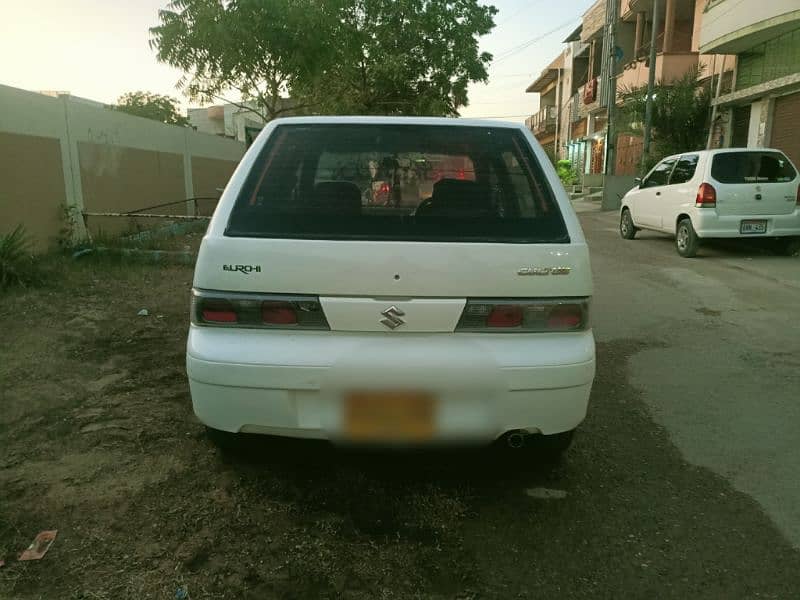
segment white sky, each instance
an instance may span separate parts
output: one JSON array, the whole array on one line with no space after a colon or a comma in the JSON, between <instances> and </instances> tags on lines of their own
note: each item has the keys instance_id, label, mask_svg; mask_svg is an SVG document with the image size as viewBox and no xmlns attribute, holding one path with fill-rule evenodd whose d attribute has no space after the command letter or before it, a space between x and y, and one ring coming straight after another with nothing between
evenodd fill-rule
<instances>
[{"instance_id":1,"label":"white sky","mask_svg":"<svg viewBox=\"0 0 800 600\"><path fill-rule=\"evenodd\" d=\"M148 28L158 23L157 13L169 0L44 0L25 2L11 0L3 5L3 31L0 35L0 84L31 90L60 90L110 104L126 91L143 90L176 96L185 107L187 102L174 87L182 72L158 63L148 44ZM482 47L497 57L490 70L490 82L486 85L474 85L470 91L470 106L461 111L467 117L507 117L519 121L537 109L536 95L524 93L525 88L557 54L563 47L561 42L578 24L582 13L590 7L593 0L493 0L499 10L494 31L482 40ZM502 53L540 37L538 41L505 59ZM557 32L542 36L560 26Z\"/></svg>"}]
</instances>

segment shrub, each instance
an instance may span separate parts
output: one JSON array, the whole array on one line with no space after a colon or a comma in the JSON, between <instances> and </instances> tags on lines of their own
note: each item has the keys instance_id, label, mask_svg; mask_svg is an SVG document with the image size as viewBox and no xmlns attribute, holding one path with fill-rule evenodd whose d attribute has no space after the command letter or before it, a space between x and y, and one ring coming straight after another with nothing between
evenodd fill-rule
<instances>
[{"instance_id":1,"label":"shrub","mask_svg":"<svg viewBox=\"0 0 800 600\"><path fill-rule=\"evenodd\" d=\"M34 282L38 279L35 261L31 251L31 243L21 223L11 233L0 235L0 289L4 289L13 285L25 286Z\"/></svg>"},{"instance_id":2,"label":"shrub","mask_svg":"<svg viewBox=\"0 0 800 600\"><path fill-rule=\"evenodd\" d=\"M565 159L557 160L556 167L557 173L563 185L566 186L574 184L578 178L576 170L570 161Z\"/></svg>"}]
</instances>

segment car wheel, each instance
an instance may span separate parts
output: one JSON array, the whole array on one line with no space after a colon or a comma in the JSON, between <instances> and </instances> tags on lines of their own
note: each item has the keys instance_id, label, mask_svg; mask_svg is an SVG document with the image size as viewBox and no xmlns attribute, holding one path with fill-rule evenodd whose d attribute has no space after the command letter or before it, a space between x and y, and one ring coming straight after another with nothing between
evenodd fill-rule
<instances>
[{"instance_id":1,"label":"car wheel","mask_svg":"<svg viewBox=\"0 0 800 600\"><path fill-rule=\"evenodd\" d=\"M224 452L235 452L242 447L242 435L216 429L206 426L206 436L212 443L215 446Z\"/></svg>"},{"instance_id":2,"label":"car wheel","mask_svg":"<svg viewBox=\"0 0 800 600\"><path fill-rule=\"evenodd\" d=\"M633 223L630 212L627 208L622 211L620 219L620 224L619 226L621 237L628 240L634 239L638 230Z\"/></svg>"},{"instance_id":3,"label":"car wheel","mask_svg":"<svg viewBox=\"0 0 800 600\"><path fill-rule=\"evenodd\" d=\"M574 436L575 430L571 430L565 432L549 435L541 435L533 436L532 446L540 457L547 462L557 462L561 460L564 454L571 446Z\"/></svg>"},{"instance_id":4,"label":"car wheel","mask_svg":"<svg viewBox=\"0 0 800 600\"><path fill-rule=\"evenodd\" d=\"M513 461L520 460L526 462L532 461L536 463L557 464L571 445L574 435L574 429L566 432L551 435L511 433L498 441L498 447L504 458Z\"/></svg>"},{"instance_id":5,"label":"car wheel","mask_svg":"<svg viewBox=\"0 0 800 600\"><path fill-rule=\"evenodd\" d=\"M783 256L796 256L800 254L800 237L783 237L775 239L773 247L776 254Z\"/></svg>"},{"instance_id":6,"label":"car wheel","mask_svg":"<svg viewBox=\"0 0 800 600\"><path fill-rule=\"evenodd\" d=\"M676 248L679 255L686 258L690 258L695 257L700 245L700 240L695 231L689 218L679 220L676 231Z\"/></svg>"}]
</instances>

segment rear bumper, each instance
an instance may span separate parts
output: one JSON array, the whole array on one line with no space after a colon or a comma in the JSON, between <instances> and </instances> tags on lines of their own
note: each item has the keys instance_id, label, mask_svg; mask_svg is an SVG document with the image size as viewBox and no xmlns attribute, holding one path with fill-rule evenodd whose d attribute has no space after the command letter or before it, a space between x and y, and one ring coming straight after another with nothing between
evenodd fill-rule
<instances>
[{"instance_id":1,"label":"rear bumper","mask_svg":"<svg viewBox=\"0 0 800 600\"><path fill-rule=\"evenodd\" d=\"M800 210L795 209L792 213L781 215L719 215L712 209L699 209L692 216L692 224L698 236L702 238L748 238L794 236L800 236ZM767 224L766 234L740 234L740 224L742 220L765 220Z\"/></svg>"},{"instance_id":2,"label":"rear bumper","mask_svg":"<svg viewBox=\"0 0 800 600\"><path fill-rule=\"evenodd\" d=\"M412 389L430 392L436 397L434 441L473 439L489 442L508 431L521 429L534 433L552 434L574 429L585 417L595 369L594 342L591 332L525 335L461 334L346 334L327 332L278 333L271 331L229 330L191 326L187 350L187 368L194 411L203 423L219 430L335 440L343 434L344 395L347 391Z\"/></svg>"}]
</instances>

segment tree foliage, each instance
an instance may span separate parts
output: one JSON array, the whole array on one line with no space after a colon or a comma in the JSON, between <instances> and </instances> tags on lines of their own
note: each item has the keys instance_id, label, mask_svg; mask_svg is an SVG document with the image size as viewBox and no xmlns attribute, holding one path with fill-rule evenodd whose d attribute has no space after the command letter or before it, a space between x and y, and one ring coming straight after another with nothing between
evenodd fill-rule
<instances>
[{"instance_id":1,"label":"tree foliage","mask_svg":"<svg viewBox=\"0 0 800 600\"><path fill-rule=\"evenodd\" d=\"M188 119L179 112L177 100L168 96L142 91L127 92L120 97L112 108L119 111L169 124L184 126L188 125Z\"/></svg>"},{"instance_id":2,"label":"tree foliage","mask_svg":"<svg viewBox=\"0 0 800 600\"><path fill-rule=\"evenodd\" d=\"M492 30L496 8L481 5L477 0L230 0L175 0L159 14L160 25L151 28L151 44L160 60L186 72L179 85L191 99L206 101L220 99L231 90L241 96L243 102L253 103L264 118L274 118L289 110L317 114L378 114L457 115L459 109L467 104L467 87L470 82L486 81L491 54L479 52L478 39ZM292 103L281 101L291 95Z\"/></svg>"},{"instance_id":3,"label":"tree foliage","mask_svg":"<svg viewBox=\"0 0 800 600\"><path fill-rule=\"evenodd\" d=\"M705 148L710 124L710 93L708 81L699 81L700 69L693 69L677 80L669 84L659 82L654 86L653 97L651 152L644 162L648 168L666 156ZM643 132L647 94L647 86L621 90L622 104L619 112L621 117L621 133L626 131L640 136Z\"/></svg>"}]
</instances>

